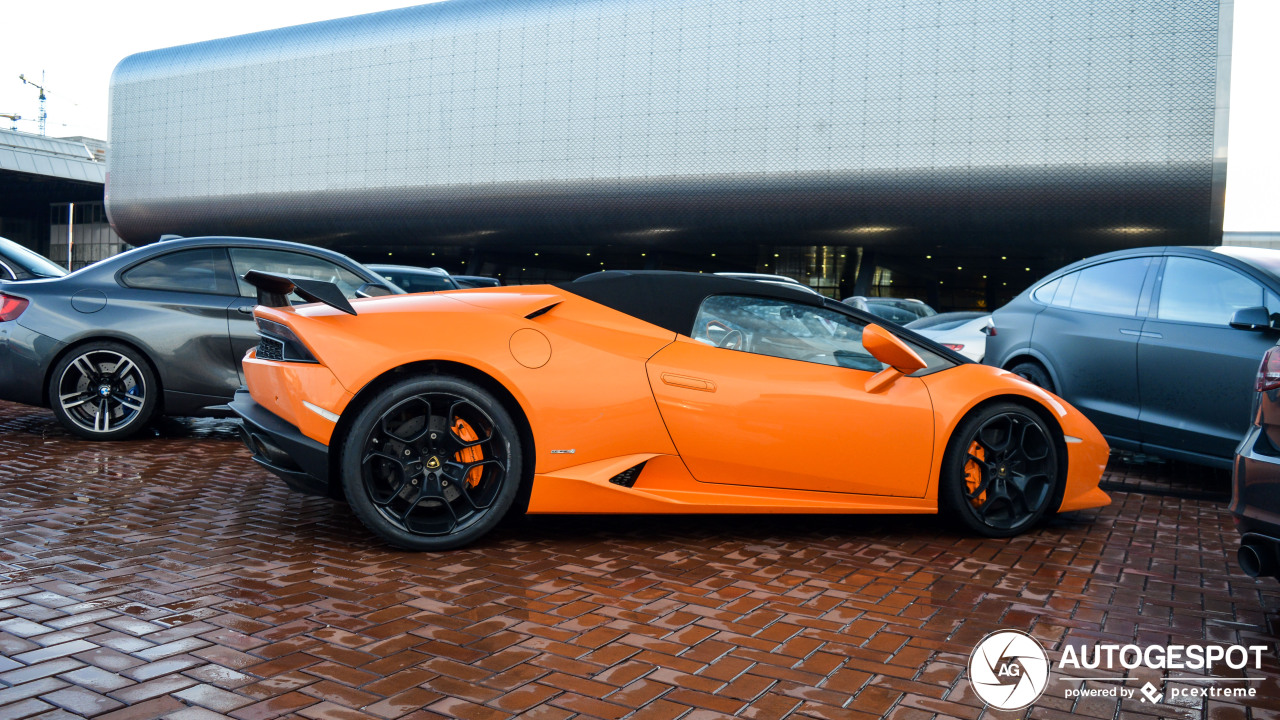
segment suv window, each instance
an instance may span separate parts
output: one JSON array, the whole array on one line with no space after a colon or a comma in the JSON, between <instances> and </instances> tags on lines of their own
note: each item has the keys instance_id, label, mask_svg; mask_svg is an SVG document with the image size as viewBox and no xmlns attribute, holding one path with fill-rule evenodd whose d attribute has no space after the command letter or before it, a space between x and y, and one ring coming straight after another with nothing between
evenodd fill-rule
<instances>
[{"instance_id":1,"label":"suv window","mask_svg":"<svg viewBox=\"0 0 1280 720\"><path fill-rule=\"evenodd\" d=\"M1164 268L1157 313L1159 319L1227 326L1236 309L1264 306L1264 290L1258 283L1235 271L1217 264L1191 258L1168 257Z\"/></svg>"},{"instance_id":2,"label":"suv window","mask_svg":"<svg viewBox=\"0 0 1280 720\"><path fill-rule=\"evenodd\" d=\"M229 250L241 297L256 297L256 289L243 280L244 275L250 270L315 279L333 283L339 287L348 299L356 298L356 290L367 282L354 273L327 260L306 254L282 250L251 248L232 248ZM295 295L291 295L291 300L296 303L306 302Z\"/></svg>"},{"instance_id":3,"label":"suv window","mask_svg":"<svg viewBox=\"0 0 1280 720\"><path fill-rule=\"evenodd\" d=\"M720 295L704 299L695 320L691 338L714 346L786 359L878 372L885 367L862 346L861 337L866 323L826 309L775 299L744 296ZM908 343L932 369L950 362L915 343Z\"/></svg>"},{"instance_id":4,"label":"suv window","mask_svg":"<svg viewBox=\"0 0 1280 720\"><path fill-rule=\"evenodd\" d=\"M235 295L235 287L225 252L221 247L184 250L165 254L146 261L126 271L121 277L124 284L134 288L208 294Z\"/></svg>"},{"instance_id":5,"label":"suv window","mask_svg":"<svg viewBox=\"0 0 1280 720\"><path fill-rule=\"evenodd\" d=\"M1078 277L1070 302L1070 307L1075 310L1132 316L1136 315L1138 303L1143 283L1151 258L1134 258L1104 263L1085 268L1075 273ZM1055 295L1055 305L1061 304ZM1066 288L1060 286L1059 294Z\"/></svg>"}]
</instances>

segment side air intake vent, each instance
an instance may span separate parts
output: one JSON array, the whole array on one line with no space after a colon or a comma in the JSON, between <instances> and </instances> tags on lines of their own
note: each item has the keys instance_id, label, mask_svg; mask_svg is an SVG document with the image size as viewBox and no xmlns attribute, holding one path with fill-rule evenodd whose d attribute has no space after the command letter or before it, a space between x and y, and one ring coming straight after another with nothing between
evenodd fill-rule
<instances>
[{"instance_id":1,"label":"side air intake vent","mask_svg":"<svg viewBox=\"0 0 1280 720\"><path fill-rule=\"evenodd\" d=\"M609 482L613 484L629 488L633 487L635 482L645 465L643 462L618 474L611 478Z\"/></svg>"}]
</instances>

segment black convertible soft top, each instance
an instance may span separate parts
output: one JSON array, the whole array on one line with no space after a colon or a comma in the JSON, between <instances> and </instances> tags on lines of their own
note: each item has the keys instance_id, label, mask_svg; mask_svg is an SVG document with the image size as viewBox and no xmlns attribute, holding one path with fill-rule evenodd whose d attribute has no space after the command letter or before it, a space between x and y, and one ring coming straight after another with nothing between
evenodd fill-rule
<instances>
[{"instance_id":1,"label":"black convertible soft top","mask_svg":"<svg viewBox=\"0 0 1280 720\"><path fill-rule=\"evenodd\" d=\"M681 335L688 335L692 331L695 319L703 300L710 296L728 294L782 299L812 306L824 306L824 297L798 288L793 289L780 284L697 273L669 271L603 271L581 277L572 282L556 284L558 288L593 301Z\"/></svg>"}]
</instances>

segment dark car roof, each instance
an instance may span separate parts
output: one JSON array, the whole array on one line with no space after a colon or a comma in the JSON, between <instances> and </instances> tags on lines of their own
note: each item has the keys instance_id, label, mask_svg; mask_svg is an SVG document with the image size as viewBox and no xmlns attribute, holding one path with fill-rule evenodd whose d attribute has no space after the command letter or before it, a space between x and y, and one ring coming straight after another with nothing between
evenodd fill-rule
<instances>
[{"instance_id":1,"label":"dark car roof","mask_svg":"<svg viewBox=\"0 0 1280 720\"><path fill-rule=\"evenodd\" d=\"M218 247L231 248L236 247L278 249L308 254L326 259L349 268L358 270L357 274L368 280L380 281L377 275L345 255L328 249L296 242L259 238L228 236L203 236L160 241L147 244L101 260L65 276L68 282L75 282L77 277L86 280L118 275L135 265L157 256L178 250L208 247ZM58 278L51 281L57 285L64 278Z\"/></svg>"},{"instance_id":2,"label":"dark car roof","mask_svg":"<svg viewBox=\"0 0 1280 720\"><path fill-rule=\"evenodd\" d=\"M450 274L442 268L386 264L378 263L372 263L365 266L371 269L381 272L382 271L412 273L436 276L439 277L450 277Z\"/></svg>"},{"instance_id":3,"label":"dark car roof","mask_svg":"<svg viewBox=\"0 0 1280 720\"><path fill-rule=\"evenodd\" d=\"M1179 255L1221 260L1280 285L1280 250L1231 246L1149 246L1109 252L1084 258L1056 270L1033 283L1027 292L1050 280L1081 268L1113 260L1137 257L1156 257L1170 255Z\"/></svg>"},{"instance_id":4,"label":"dark car roof","mask_svg":"<svg viewBox=\"0 0 1280 720\"><path fill-rule=\"evenodd\" d=\"M342 254L334 251L308 244L273 239L230 236L203 236L162 241L142 246L103 261L110 262L122 258L141 258L178 249L194 248L210 246L227 247L245 247L274 248L302 252L324 257L337 261L354 264L353 260Z\"/></svg>"},{"instance_id":5,"label":"dark car roof","mask_svg":"<svg viewBox=\"0 0 1280 720\"><path fill-rule=\"evenodd\" d=\"M680 335L689 335L703 301L712 295L735 295L778 299L815 307L820 307L870 323L882 324L882 319L810 291L802 286L794 288L784 284L741 279L710 274L672 271L604 271L583 276L572 282L554 284L555 287L595 302ZM891 331L956 364L967 364L973 362L960 354L912 331L891 323Z\"/></svg>"},{"instance_id":6,"label":"dark car roof","mask_svg":"<svg viewBox=\"0 0 1280 720\"><path fill-rule=\"evenodd\" d=\"M813 306L823 306L824 298L800 288L791 288L781 284L747 280L708 274L668 271L604 271L583 276L572 282L556 284L559 288L676 333L686 335L690 332L703 300L712 295L731 294L783 299Z\"/></svg>"}]
</instances>

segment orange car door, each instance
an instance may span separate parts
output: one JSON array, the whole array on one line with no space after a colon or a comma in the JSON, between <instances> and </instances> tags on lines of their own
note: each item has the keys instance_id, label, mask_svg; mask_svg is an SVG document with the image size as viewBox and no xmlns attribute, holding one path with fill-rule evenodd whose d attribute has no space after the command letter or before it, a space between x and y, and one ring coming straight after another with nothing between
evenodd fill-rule
<instances>
[{"instance_id":1,"label":"orange car door","mask_svg":"<svg viewBox=\"0 0 1280 720\"><path fill-rule=\"evenodd\" d=\"M921 379L903 376L886 388L871 394L863 386L875 371L856 367L874 361L868 355L831 364L830 352L823 357L820 346L776 343L764 333L743 327L739 350L682 337L655 355L648 363L649 378L663 418L679 452L693 476L700 482L803 490L922 498L930 477L934 439L932 404Z\"/></svg>"}]
</instances>

